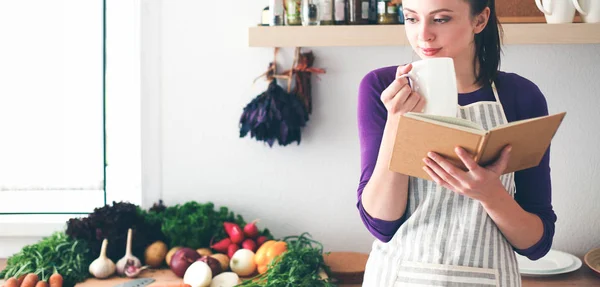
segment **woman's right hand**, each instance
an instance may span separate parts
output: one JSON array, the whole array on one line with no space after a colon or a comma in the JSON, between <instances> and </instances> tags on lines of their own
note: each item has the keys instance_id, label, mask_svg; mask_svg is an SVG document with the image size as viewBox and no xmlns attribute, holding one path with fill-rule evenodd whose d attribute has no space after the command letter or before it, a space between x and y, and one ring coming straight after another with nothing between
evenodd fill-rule
<instances>
[{"instance_id":1,"label":"woman's right hand","mask_svg":"<svg viewBox=\"0 0 600 287\"><path fill-rule=\"evenodd\" d=\"M412 69L412 64L397 67L396 78L381 94L381 99L385 106L388 112L388 118L392 117L396 118L401 115L408 112L422 112L425 106L426 102L424 97L417 93L412 91L411 87L408 84L408 78L399 78L401 75L406 74Z\"/></svg>"}]
</instances>

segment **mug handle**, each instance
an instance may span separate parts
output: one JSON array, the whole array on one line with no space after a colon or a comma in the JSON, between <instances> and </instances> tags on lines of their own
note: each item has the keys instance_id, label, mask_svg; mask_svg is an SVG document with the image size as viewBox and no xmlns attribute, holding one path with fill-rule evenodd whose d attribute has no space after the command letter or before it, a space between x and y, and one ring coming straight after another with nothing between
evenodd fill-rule
<instances>
[{"instance_id":1,"label":"mug handle","mask_svg":"<svg viewBox=\"0 0 600 287\"><path fill-rule=\"evenodd\" d=\"M536 5L538 9L542 12L547 15L552 15L552 12L547 10L546 10L541 1L542 0L535 0ZM549 0L550 5L551 7L551 1L553 0ZM576 1L578 0L574 0Z\"/></svg>"},{"instance_id":2,"label":"mug handle","mask_svg":"<svg viewBox=\"0 0 600 287\"><path fill-rule=\"evenodd\" d=\"M588 12L585 12L580 5L579 0L572 0L573 4L578 12L583 16L587 16Z\"/></svg>"}]
</instances>

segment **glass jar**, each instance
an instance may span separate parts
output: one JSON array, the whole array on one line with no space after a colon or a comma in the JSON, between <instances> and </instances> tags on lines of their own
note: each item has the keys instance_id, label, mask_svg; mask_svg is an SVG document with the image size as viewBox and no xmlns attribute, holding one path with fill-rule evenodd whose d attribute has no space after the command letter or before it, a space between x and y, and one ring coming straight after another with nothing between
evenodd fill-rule
<instances>
[{"instance_id":1,"label":"glass jar","mask_svg":"<svg viewBox=\"0 0 600 287\"><path fill-rule=\"evenodd\" d=\"M349 0L348 5L348 10L349 8L348 15L349 15L348 20L349 25L361 25L368 24L369 18L369 0Z\"/></svg>"},{"instance_id":2,"label":"glass jar","mask_svg":"<svg viewBox=\"0 0 600 287\"><path fill-rule=\"evenodd\" d=\"M382 25L393 24L398 24L397 8L395 4L388 0L379 0L378 5L378 24L384 24Z\"/></svg>"},{"instance_id":3,"label":"glass jar","mask_svg":"<svg viewBox=\"0 0 600 287\"><path fill-rule=\"evenodd\" d=\"M320 25L333 25L334 23L334 0L321 0L320 3L319 11L320 17Z\"/></svg>"},{"instance_id":4,"label":"glass jar","mask_svg":"<svg viewBox=\"0 0 600 287\"><path fill-rule=\"evenodd\" d=\"M320 15L319 17L320 10L318 6L318 0L302 0L302 25L305 26L314 26L319 25L320 21Z\"/></svg>"},{"instance_id":5,"label":"glass jar","mask_svg":"<svg viewBox=\"0 0 600 287\"><path fill-rule=\"evenodd\" d=\"M302 0L286 0L286 15L287 25L293 26L296 25L301 25L302 23L301 12Z\"/></svg>"}]
</instances>

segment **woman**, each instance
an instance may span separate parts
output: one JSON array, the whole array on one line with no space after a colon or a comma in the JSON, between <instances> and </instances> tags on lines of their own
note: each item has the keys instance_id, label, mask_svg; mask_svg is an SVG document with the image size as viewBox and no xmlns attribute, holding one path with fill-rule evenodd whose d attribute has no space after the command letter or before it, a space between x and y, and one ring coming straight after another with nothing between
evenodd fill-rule
<instances>
[{"instance_id":1,"label":"woman","mask_svg":"<svg viewBox=\"0 0 600 287\"><path fill-rule=\"evenodd\" d=\"M548 149L538 167L503 175L510 153L510 146L506 147L497 161L487 166L480 166L473 162L462 148L455 151L469 169L467 173L458 169L438 155L431 153L424 160L425 170L435 181L428 181L392 172L387 169L399 116L410 111L421 112L426 103L420 95L412 91L406 79L398 76L410 72L411 64L405 66L381 68L366 75L360 85L358 111L362 171L358 192L358 209L367 228L376 238L367 264L363 286L377 287L400 286L520 286L521 282L514 251L535 260L545 255L552 245L556 217L551 204L551 186ZM403 0L406 35L414 51L423 59L438 57L451 57L454 61L457 79L459 108L456 116L480 123L488 129L504 123L548 114L546 100L536 85L519 75L498 71L500 59L500 35L494 0Z\"/></svg>"}]
</instances>

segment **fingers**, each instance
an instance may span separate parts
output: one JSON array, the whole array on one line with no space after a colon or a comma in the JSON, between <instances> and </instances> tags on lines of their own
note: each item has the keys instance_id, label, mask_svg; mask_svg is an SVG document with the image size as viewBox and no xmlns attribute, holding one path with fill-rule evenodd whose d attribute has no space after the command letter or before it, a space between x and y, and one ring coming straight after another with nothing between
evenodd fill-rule
<instances>
[{"instance_id":1,"label":"fingers","mask_svg":"<svg viewBox=\"0 0 600 287\"><path fill-rule=\"evenodd\" d=\"M423 159L423 162L444 181L455 187L462 187L461 181L466 178L464 171L460 170L439 155L433 152L429 152L427 157Z\"/></svg>"},{"instance_id":2,"label":"fingers","mask_svg":"<svg viewBox=\"0 0 600 287\"><path fill-rule=\"evenodd\" d=\"M413 111L417 112L421 112L420 113L424 111L425 106L427 102L425 98L425 97L419 95L419 101L413 110Z\"/></svg>"},{"instance_id":3,"label":"fingers","mask_svg":"<svg viewBox=\"0 0 600 287\"><path fill-rule=\"evenodd\" d=\"M388 102L394 98L400 91L406 87L410 88L409 84L408 86L408 81L405 77L400 79L396 78L384 91L381 96L381 99L384 103Z\"/></svg>"},{"instance_id":4,"label":"fingers","mask_svg":"<svg viewBox=\"0 0 600 287\"><path fill-rule=\"evenodd\" d=\"M499 175L502 175L506 169L507 168L510 157L510 153L512 149L511 145L507 145L502 151L502 152L499 158L492 164L487 166L487 170L488 169Z\"/></svg>"},{"instance_id":5,"label":"fingers","mask_svg":"<svg viewBox=\"0 0 600 287\"><path fill-rule=\"evenodd\" d=\"M405 109L407 112L411 111L420 112L423 110L425 103L424 104L425 100L420 94L413 92L412 92L407 100L404 104Z\"/></svg>"},{"instance_id":6,"label":"fingers","mask_svg":"<svg viewBox=\"0 0 600 287\"><path fill-rule=\"evenodd\" d=\"M411 100L412 96L411 90L409 86L405 85L395 96L391 101L391 112L396 113L394 112L399 112L407 109L405 107L407 103L407 102Z\"/></svg>"},{"instance_id":7,"label":"fingers","mask_svg":"<svg viewBox=\"0 0 600 287\"><path fill-rule=\"evenodd\" d=\"M412 70L412 63L404 66L398 66L396 73L395 79L385 90L381 95L381 99L384 103L390 100L395 97L397 93L399 93L401 89L408 85L408 78L399 78L401 75L406 74Z\"/></svg>"},{"instance_id":8,"label":"fingers","mask_svg":"<svg viewBox=\"0 0 600 287\"><path fill-rule=\"evenodd\" d=\"M401 75L409 73L412 69L412 64L409 63L409 64L402 66L398 66L395 77L397 78Z\"/></svg>"},{"instance_id":9,"label":"fingers","mask_svg":"<svg viewBox=\"0 0 600 287\"><path fill-rule=\"evenodd\" d=\"M480 167L473 159L469 153L462 148L460 147L455 147L455 152L459 158L460 158L463 163L469 170L469 171L473 171L476 172Z\"/></svg>"}]
</instances>

